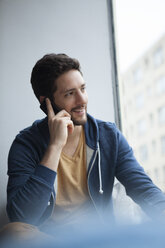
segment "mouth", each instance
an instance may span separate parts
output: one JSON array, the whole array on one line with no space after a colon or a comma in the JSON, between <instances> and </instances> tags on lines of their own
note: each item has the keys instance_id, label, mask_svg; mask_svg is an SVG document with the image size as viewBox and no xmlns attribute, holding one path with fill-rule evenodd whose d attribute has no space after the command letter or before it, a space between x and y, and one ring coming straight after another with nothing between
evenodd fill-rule
<instances>
[{"instance_id":1,"label":"mouth","mask_svg":"<svg viewBox=\"0 0 165 248\"><path fill-rule=\"evenodd\" d=\"M85 106L81 107L77 107L73 109L72 110L73 113L76 113L76 115L84 115L86 111L86 110Z\"/></svg>"}]
</instances>

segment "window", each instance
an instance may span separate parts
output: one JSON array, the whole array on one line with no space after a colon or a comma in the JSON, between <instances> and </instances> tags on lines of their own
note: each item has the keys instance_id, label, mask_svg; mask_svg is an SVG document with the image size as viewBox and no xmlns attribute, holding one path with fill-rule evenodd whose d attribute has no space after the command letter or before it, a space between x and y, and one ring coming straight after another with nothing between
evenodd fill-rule
<instances>
[{"instance_id":1,"label":"window","mask_svg":"<svg viewBox=\"0 0 165 248\"><path fill-rule=\"evenodd\" d=\"M135 99L137 109L138 108L139 109L143 107L144 105L144 94L141 93L137 95Z\"/></svg>"},{"instance_id":2,"label":"window","mask_svg":"<svg viewBox=\"0 0 165 248\"><path fill-rule=\"evenodd\" d=\"M146 161L148 158L148 152L147 145L142 145L141 147L140 145L139 152L139 157L141 161Z\"/></svg>"},{"instance_id":3,"label":"window","mask_svg":"<svg viewBox=\"0 0 165 248\"><path fill-rule=\"evenodd\" d=\"M140 82L142 79L142 72L141 68L137 68L133 73L133 82L136 83Z\"/></svg>"},{"instance_id":4,"label":"window","mask_svg":"<svg viewBox=\"0 0 165 248\"><path fill-rule=\"evenodd\" d=\"M165 75L161 76L156 82L156 90L158 94L160 94L165 93Z\"/></svg>"},{"instance_id":5,"label":"window","mask_svg":"<svg viewBox=\"0 0 165 248\"><path fill-rule=\"evenodd\" d=\"M165 124L165 106L163 106L159 108L158 111L158 116L159 124Z\"/></svg>"},{"instance_id":6,"label":"window","mask_svg":"<svg viewBox=\"0 0 165 248\"><path fill-rule=\"evenodd\" d=\"M125 89L125 94L122 94L122 90L120 95L121 101L120 110L122 114L121 116L122 130L126 135L125 129L129 135L129 143L137 153L137 158L141 163L145 170L150 170L150 175L155 178L154 174L158 175L158 171L154 171L155 165L159 170L159 177L161 176L162 166L165 166L165 142L163 137L165 136L165 29L164 25L165 21L165 17L164 13L165 7L165 1L135 0L115 0L115 16L114 14L116 29L116 39L117 43L116 48L118 61L117 65L121 65L118 68L119 89L122 89L121 81L127 79L128 83ZM161 183L161 178L157 181L160 188L165 191L165 183ZM127 113L127 118L125 121L124 110L124 104L128 106ZM130 105L130 98L132 101L132 112ZM135 129L132 131L132 126Z\"/></svg>"},{"instance_id":7,"label":"window","mask_svg":"<svg viewBox=\"0 0 165 248\"><path fill-rule=\"evenodd\" d=\"M147 95L148 97L152 97L153 95L153 90L152 86L148 86L147 89Z\"/></svg>"},{"instance_id":8,"label":"window","mask_svg":"<svg viewBox=\"0 0 165 248\"><path fill-rule=\"evenodd\" d=\"M141 135L145 133L147 128L146 123L147 122L143 119L139 121L138 120L137 126L138 134Z\"/></svg>"},{"instance_id":9,"label":"window","mask_svg":"<svg viewBox=\"0 0 165 248\"><path fill-rule=\"evenodd\" d=\"M165 136L162 136L161 139L161 151L162 155L165 155Z\"/></svg>"},{"instance_id":10,"label":"window","mask_svg":"<svg viewBox=\"0 0 165 248\"><path fill-rule=\"evenodd\" d=\"M144 61L145 66L147 67L149 64L149 59L147 58L145 58Z\"/></svg>"},{"instance_id":11,"label":"window","mask_svg":"<svg viewBox=\"0 0 165 248\"><path fill-rule=\"evenodd\" d=\"M156 67L162 64L163 62L163 51L162 47L159 47L154 53L154 64Z\"/></svg>"},{"instance_id":12,"label":"window","mask_svg":"<svg viewBox=\"0 0 165 248\"><path fill-rule=\"evenodd\" d=\"M149 120L151 128L152 127L154 123L154 120L153 113L150 113L149 116Z\"/></svg>"},{"instance_id":13,"label":"window","mask_svg":"<svg viewBox=\"0 0 165 248\"><path fill-rule=\"evenodd\" d=\"M154 140L152 140L152 152L154 153L156 150L156 141Z\"/></svg>"},{"instance_id":14,"label":"window","mask_svg":"<svg viewBox=\"0 0 165 248\"><path fill-rule=\"evenodd\" d=\"M155 179L158 179L159 177L159 171L157 167L156 169L155 167L154 172Z\"/></svg>"}]
</instances>

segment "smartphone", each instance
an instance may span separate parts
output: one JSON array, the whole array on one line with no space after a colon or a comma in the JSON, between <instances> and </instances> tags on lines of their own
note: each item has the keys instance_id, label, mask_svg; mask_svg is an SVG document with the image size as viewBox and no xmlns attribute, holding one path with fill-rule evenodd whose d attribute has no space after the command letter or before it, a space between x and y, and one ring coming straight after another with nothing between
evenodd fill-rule
<instances>
[{"instance_id":1,"label":"smartphone","mask_svg":"<svg viewBox=\"0 0 165 248\"><path fill-rule=\"evenodd\" d=\"M45 100L41 103L40 107L43 112L47 115L47 109L46 100L44 99ZM54 111L55 114L57 114L60 110L55 104L53 101L51 101L52 107Z\"/></svg>"}]
</instances>

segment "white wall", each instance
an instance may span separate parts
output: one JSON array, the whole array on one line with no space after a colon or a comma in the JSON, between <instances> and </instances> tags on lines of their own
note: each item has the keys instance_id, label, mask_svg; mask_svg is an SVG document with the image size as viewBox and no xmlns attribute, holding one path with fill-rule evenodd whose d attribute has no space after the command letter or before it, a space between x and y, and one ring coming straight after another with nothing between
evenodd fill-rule
<instances>
[{"instance_id":1,"label":"white wall","mask_svg":"<svg viewBox=\"0 0 165 248\"><path fill-rule=\"evenodd\" d=\"M88 112L100 119L114 121L114 112L111 79L111 66L109 48L109 38L107 8L107 0L26 0L0 0L0 52L1 56L0 61L0 91L1 89L0 106L1 119L0 126L0 146L1 154L0 177L0 227L6 222L4 212L6 201L6 190L7 178L6 174L7 168L7 157L9 148L16 134L22 129L30 125L36 119L41 118L45 115L39 109L39 105L33 94L30 83L30 76L32 68L37 60L47 53L55 52L56 53L65 53L80 60L83 73L86 81L89 98Z\"/></svg>"}]
</instances>

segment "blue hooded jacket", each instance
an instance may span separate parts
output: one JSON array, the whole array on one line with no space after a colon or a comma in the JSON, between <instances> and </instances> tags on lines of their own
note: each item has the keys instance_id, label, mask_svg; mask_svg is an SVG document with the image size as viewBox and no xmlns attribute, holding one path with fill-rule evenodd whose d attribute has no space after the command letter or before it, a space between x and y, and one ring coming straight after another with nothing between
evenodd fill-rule
<instances>
[{"instance_id":1,"label":"blue hooded jacket","mask_svg":"<svg viewBox=\"0 0 165 248\"><path fill-rule=\"evenodd\" d=\"M126 192L134 201L140 205L147 214L153 217L160 217L165 208L165 196L161 190L155 186L134 157L132 149L128 144L126 140L115 124L95 119L88 114L87 122L84 127L85 131L87 158L87 183L90 198L99 216L109 220L113 215L112 191L115 177L125 186ZM9 153L8 162L8 173L9 177L7 191L7 212L10 220L24 222L36 225L40 225L51 216L55 202L55 195L54 186L56 173L40 163L49 143L49 135L48 122L47 118L34 122L32 126L25 129L18 134L13 142Z\"/></svg>"}]
</instances>

